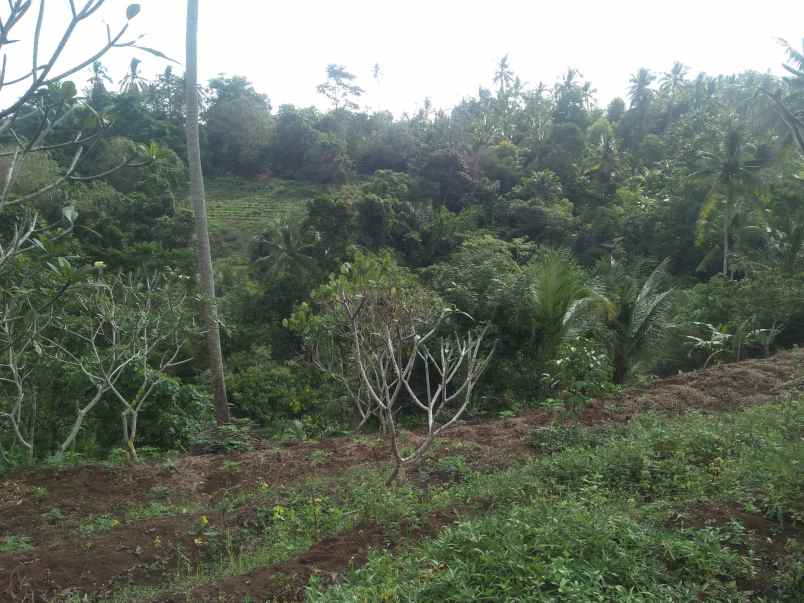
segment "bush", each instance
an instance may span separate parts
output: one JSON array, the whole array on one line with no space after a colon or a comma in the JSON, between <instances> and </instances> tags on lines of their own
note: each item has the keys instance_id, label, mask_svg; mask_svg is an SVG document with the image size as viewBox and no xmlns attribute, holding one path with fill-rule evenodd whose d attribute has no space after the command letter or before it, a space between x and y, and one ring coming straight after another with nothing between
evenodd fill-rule
<instances>
[{"instance_id":1,"label":"bush","mask_svg":"<svg viewBox=\"0 0 804 603\"><path fill-rule=\"evenodd\" d=\"M192 440L190 446L191 452L195 454L223 454L238 451L246 451L254 449L255 439L252 433L254 424L248 419L234 419L231 423L216 426L195 435Z\"/></svg>"}]
</instances>

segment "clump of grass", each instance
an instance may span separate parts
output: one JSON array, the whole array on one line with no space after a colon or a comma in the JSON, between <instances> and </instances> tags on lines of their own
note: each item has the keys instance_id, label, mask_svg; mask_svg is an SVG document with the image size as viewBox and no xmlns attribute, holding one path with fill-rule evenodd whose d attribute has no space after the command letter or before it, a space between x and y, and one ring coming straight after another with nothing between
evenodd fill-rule
<instances>
[{"instance_id":1,"label":"clump of grass","mask_svg":"<svg viewBox=\"0 0 804 603\"><path fill-rule=\"evenodd\" d=\"M11 554L28 552L33 549L31 538L26 536L19 536L11 535L4 538L0 541L0 554Z\"/></svg>"}]
</instances>

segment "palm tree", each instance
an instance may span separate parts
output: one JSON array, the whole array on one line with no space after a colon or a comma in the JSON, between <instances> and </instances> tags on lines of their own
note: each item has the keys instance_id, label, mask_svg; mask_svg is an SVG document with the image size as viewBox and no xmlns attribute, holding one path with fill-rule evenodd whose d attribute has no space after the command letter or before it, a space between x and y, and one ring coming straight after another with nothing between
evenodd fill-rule
<instances>
[{"instance_id":1,"label":"palm tree","mask_svg":"<svg viewBox=\"0 0 804 603\"><path fill-rule=\"evenodd\" d=\"M104 98L108 97L108 92L106 88L106 83L112 83L112 79L108 74L108 72L100 61L94 61L92 65L92 75L89 79L91 104L97 109L102 103Z\"/></svg>"},{"instance_id":2,"label":"palm tree","mask_svg":"<svg viewBox=\"0 0 804 603\"><path fill-rule=\"evenodd\" d=\"M671 105L673 103L679 91L682 87L686 80L688 68L680 62L676 61L669 72L662 74L660 88L661 91L669 96Z\"/></svg>"},{"instance_id":3,"label":"palm tree","mask_svg":"<svg viewBox=\"0 0 804 603\"><path fill-rule=\"evenodd\" d=\"M758 175L760 170L770 162L770 158L762 155L757 148L745 142L740 128L731 123L726 131L724 138L718 153L700 153L705 165L692 176L707 179L710 184L710 189L700 213L701 219L704 223L716 206L722 205L722 248L723 254L722 275L729 277L731 229L740 200L755 198L761 184Z\"/></svg>"},{"instance_id":4,"label":"palm tree","mask_svg":"<svg viewBox=\"0 0 804 603\"><path fill-rule=\"evenodd\" d=\"M629 95L631 99L631 107L637 109L646 108L653 96L653 92L650 88L656 77L647 68L640 68L639 71L630 77Z\"/></svg>"},{"instance_id":5,"label":"palm tree","mask_svg":"<svg viewBox=\"0 0 804 603\"><path fill-rule=\"evenodd\" d=\"M598 305L603 311L604 323L608 333L609 344L614 366L614 382L621 385L628 379L638 358L648 352L660 342L664 333L669 326L669 314L672 290L663 288L669 258L662 262L646 276L648 264L643 260L630 267L612 258L604 268L596 296Z\"/></svg>"},{"instance_id":6,"label":"palm tree","mask_svg":"<svg viewBox=\"0 0 804 603\"><path fill-rule=\"evenodd\" d=\"M138 70L141 62L138 58L133 58L129 66L129 70L124 78L121 80L120 85L121 93L125 94L132 93L140 93L146 90L148 83L146 79L142 77Z\"/></svg>"},{"instance_id":7,"label":"palm tree","mask_svg":"<svg viewBox=\"0 0 804 603\"><path fill-rule=\"evenodd\" d=\"M504 98L514 81L514 75L509 65L509 55L507 54L502 57L498 63L494 78L494 83L498 85L498 95L500 98Z\"/></svg>"},{"instance_id":8,"label":"palm tree","mask_svg":"<svg viewBox=\"0 0 804 603\"><path fill-rule=\"evenodd\" d=\"M305 232L303 228L303 223L298 221L282 223L274 225L258 240L255 257L255 263L267 263L269 274L274 274L296 270L308 273L316 267L315 259L311 254L316 245L318 234Z\"/></svg>"},{"instance_id":9,"label":"palm tree","mask_svg":"<svg viewBox=\"0 0 804 603\"><path fill-rule=\"evenodd\" d=\"M197 92L198 69L197 54L198 21L199 5L198 0L188 0L187 11L187 50L185 80L186 90L186 129L188 164L191 183L191 199L194 211L200 276L200 286L203 297L201 301L201 313L203 323L206 327L208 360L214 395L216 418L219 424L228 423L230 419L230 412L226 390L212 259L207 218L206 204L200 148L199 129L199 100Z\"/></svg>"},{"instance_id":10,"label":"palm tree","mask_svg":"<svg viewBox=\"0 0 804 603\"><path fill-rule=\"evenodd\" d=\"M568 335L578 324L588 303L592 301L592 291L587 282L587 276L568 251L547 249L538 254L536 258L529 263L512 287L513 307L517 308L518 321L527 328L531 343L539 340L537 355L542 362L553 358L561 344Z\"/></svg>"},{"instance_id":11,"label":"palm tree","mask_svg":"<svg viewBox=\"0 0 804 603\"><path fill-rule=\"evenodd\" d=\"M790 90L788 97L783 99L780 92L772 94L766 91L762 91L773 99L782 118L789 128L801 153L804 154L804 40L802 40L802 49L801 53L786 41L779 39L785 50L789 61L782 66L792 75L784 78Z\"/></svg>"},{"instance_id":12,"label":"palm tree","mask_svg":"<svg viewBox=\"0 0 804 603\"><path fill-rule=\"evenodd\" d=\"M630 79L629 94L631 101L631 109L635 111L637 118L637 130L636 141L641 141L645 130L648 112L653 96L653 92L650 87L656 78L648 69L640 68L636 74L632 75Z\"/></svg>"}]
</instances>

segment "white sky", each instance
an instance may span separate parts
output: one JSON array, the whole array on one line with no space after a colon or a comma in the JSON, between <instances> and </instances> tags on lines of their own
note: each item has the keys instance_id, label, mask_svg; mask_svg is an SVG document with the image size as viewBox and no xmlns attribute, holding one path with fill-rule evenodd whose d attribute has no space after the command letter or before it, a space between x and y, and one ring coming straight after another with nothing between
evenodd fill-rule
<instances>
[{"instance_id":1,"label":"white sky","mask_svg":"<svg viewBox=\"0 0 804 603\"><path fill-rule=\"evenodd\" d=\"M451 107L463 97L477 93L478 85L490 85L497 60L508 52L515 73L531 85L543 81L551 86L569 66L578 68L593 84L600 104L625 93L629 76L643 66L659 72L668 70L675 59L689 65L691 73L728 74L750 69L779 73L784 54L774 38L783 37L798 46L804 33L804 1L792 0L550 0L404 0L295 0L279 2L260 0L201 0L200 65L202 80L220 73L246 76L260 92L267 94L275 108L284 103L327 105L314 89L323 79L327 63L341 63L358 76L358 83L369 91L362 103L372 108L388 108L396 114L417 109L428 95L436 107ZM183 62L186 2L182 0L139 0L143 11L132 23L132 32L148 34L141 44L154 47ZM97 20L84 26L69 51L70 57L86 56L105 34L104 25ZM123 77L132 55L131 49L121 49L104 59L116 82ZM114 26L123 22L127 0L108 0L99 17ZM167 63L140 52L146 76L162 70ZM378 86L370 77L375 62L383 72ZM51 0L49 6L67 5L67 0ZM25 66L31 61L21 53L18 59ZM23 44L7 48L24 53ZM56 39L48 29L46 40Z\"/></svg>"}]
</instances>

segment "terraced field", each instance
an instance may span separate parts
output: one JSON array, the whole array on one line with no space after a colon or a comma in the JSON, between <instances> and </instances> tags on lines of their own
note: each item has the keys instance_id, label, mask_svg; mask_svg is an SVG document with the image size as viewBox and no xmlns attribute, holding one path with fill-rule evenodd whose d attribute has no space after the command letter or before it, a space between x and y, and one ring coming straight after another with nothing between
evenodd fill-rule
<instances>
[{"instance_id":1,"label":"terraced field","mask_svg":"<svg viewBox=\"0 0 804 603\"><path fill-rule=\"evenodd\" d=\"M243 253L254 237L265 231L270 224L303 215L308 201L318 194L327 192L327 188L293 181L273 178L261 181L228 177L207 180L207 200L210 231L213 241L213 248L217 257Z\"/></svg>"}]
</instances>

